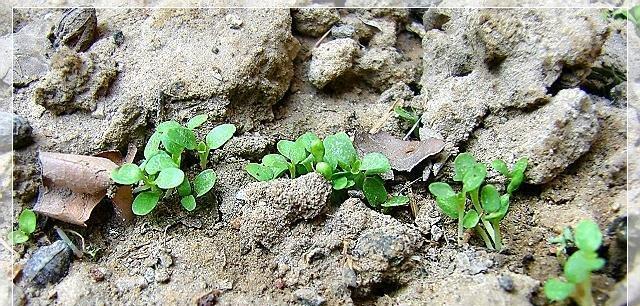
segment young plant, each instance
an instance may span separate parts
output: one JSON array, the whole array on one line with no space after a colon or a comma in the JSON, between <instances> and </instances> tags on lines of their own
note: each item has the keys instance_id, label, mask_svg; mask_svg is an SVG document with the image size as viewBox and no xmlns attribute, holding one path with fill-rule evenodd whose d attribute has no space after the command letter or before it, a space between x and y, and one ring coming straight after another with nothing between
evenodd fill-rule
<instances>
[{"instance_id":1,"label":"young plant","mask_svg":"<svg viewBox=\"0 0 640 306\"><path fill-rule=\"evenodd\" d=\"M528 159L525 157L518 159L510 172L505 162L499 159L492 162L492 168L493 168L504 176L510 180L507 186L507 193L510 195L517 190L524 180L525 176L524 173L527 167L528 163Z\"/></svg>"},{"instance_id":2,"label":"young plant","mask_svg":"<svg viewBox=\"0 0 640 306\"><path fill-rule=\"evenodd\" d=\"M282 140L278 142L277 147L280 154L270 154L263 157L261 164L251 163L246 166L246 171L258 181L268 181L279 177L287 173L291 179L315 170L332 183L333 189L337 191L352 189L361 189L365 197L372 207L388 209L388 208L408 204L408 198L404 196L390 196L384 187L384 183L380 175L391 170L390 164L387 158L381 153L369 153L360 160L350 138L343 132L327 136L323 141L312 132L307 132L294 141Z\"/></svg>"},{"instance_id":3,"label":"young plant","mask_svg":"<svg viewBox=\"0 0 640 306\"><path fill-rule=\"evenodd\" d=\"M401 106L395 106L394 111L398 116L402 120L407 122L412 127L411 129L413 132L414 136L419 138L419 130L416 128L419 123L421 116L416 109L409 107L406 108Z\"/></svg>"},{"instance_id":4,"label":"young plant","mask_svg":"<svg viewBox=\"0 0 640 306\"><path fill-rule=\"evenodd\" d=\"M591 291L591 273L602 268L605 264L605 260L598 257L597 251L600 247L602 243L602 235L596 223L590 220L583 220L576 226L574 240L578 250L569 257L564 265L563 269L564 275L563 279L555 278L547 280L544 285L544 291L547 298L553 301L560 301L569 298L573 299L579 306L590 306L595 305Z\"/></svg>"},{"instance_id":5,"label":"young plant","mask_svg":"<svg viewBox=\"0 0 640 306\"><path fill-rule=\"evenodd\" d=\"M555 237L548 239L548 243L556 245L556 255L563 264L566 260L567 254L567 249L574 246L574 236L572 231L570 227L566 226L563 230L561 234Z\"/></svg>"},{"instance_id":6,"label":"young plant","mask_svg":"<svg viewBox=\"0 0 640 306\"><path fill-rule=\"evenodd\" d=\"M36 216L33 211L28 209L24 209L19 216L18 221L18 229L13 231L9 235L9 239L11 243L16 244L20 244L28 241L30 235L35 231L36 227Z\"/></svg>"},{"instance_id":7,"label":"young plant","mask_svg":"<svg viewBox=\"0 0 640 306\"><path fill-rule=\"evenodd\" d=\"M117 168L112 172L111 177L116 183L126 185L139 185L134 189L134 193L138 193L133 202L132 211L137 215L145 215L151 212L162 198L168 195L175 189L181 198L181 205L188 211L193 211L196 206L196 198L202 196L212 189L216 180L216 173L211 169L205 169L207 164L210 150L218 149L232 137L236 130L235 126L231 124L223 124L214 128L208 133L203 141L197 141L194 130L203 124L208 119L207 115L199 115L190 119L184 127L176 121L169 121L159 124L144 149L144 159L139 165L128 163ZM191 184L180 167L182 159L182 153L186 150L192 150L199 156L201 171Z\"/></svg>"},{"instance_id":8,"label":"young plant","mask_svg":"<svg viewBox=\"0 0 640 306\"><path fill-rule=\"evenodd\" d=\"M484 164L476 162L475 158L469 153L463 153L458 155L454 161L454 181L462 182L462 189L456 193L449 184L442 182L436 182L429 185L429 190L436 198L437 204L446 215L458 221L458 240L461 244L464 229L474 229L483 240L488 249L500 251L503 246L499 223L507 213L509 206L510 194L517 189L524 179L524 171L527 165L526 158L521 158L510 172L504 162L494 162L494 164L503 164L501 173L511 178L507 194L501 195L494 185L484 183L488 170ZM467 211L467 195L469 195L473 207Z\"/></svg>"}]
</instances>

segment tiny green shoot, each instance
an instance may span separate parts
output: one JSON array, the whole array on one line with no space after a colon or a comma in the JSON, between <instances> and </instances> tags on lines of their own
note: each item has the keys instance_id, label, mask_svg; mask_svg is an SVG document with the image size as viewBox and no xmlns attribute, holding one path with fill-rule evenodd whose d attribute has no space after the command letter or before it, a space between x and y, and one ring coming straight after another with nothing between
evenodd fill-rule
<instances>
[{"instance_id":1,"label":"tiny green shoot","mask_svg":"<svg viewBox=\"0 0 640 306\"><path fill-rule=\"evenodd\" d=\"M253 177L259 181L269 181L287 174L289 178L295 178L314 171L319 173L330 182L335 191L344 191L350 189L357 189L362 191L367 201L372 207L386 210L407 204L410 200L405 196L395 196L389 195L385 188L384 183L380 175L390 171L391 167L387 157L380 153L368 153L360 159L351 140L347 134L342 132L327 136L323 140L311 132L307 132L299 137L295 141L283 140L278 142L277 147L279 154L269 154L264 156L261 163L249 163L245 169Z\"/></svg>"},{"instance_id":2,"label":"tiny green shoot","mask_svg":"<svg viewBox=\"0 0 640 306\"><path fill-rule=\"evenodd\" d=\"M601 257L600 259L597 252L602 243L602 235L597 224L591 220L582 220L576 227L573 239L578 251L574 252L564 263L563 272L563 278L555 278L547 280L544 285L544 292L548 299L552 301L560 301L571 297L579 306L591 306L595 305L591 290L591 273L602 268L606 262Z\"/></svg>"},{"instance_id":3,"label":"tiny green shoot","mask_svg":"<svg viewBox=\"0 0 640 306\"><path fill-rule=\"evenodd\" d=\"M471 153L460 153L454 161L454 172L453 181L462 182L462 189L457 193L449 184L442 182L437 182L429 184L429 190L436 199L436 202L445 215L458 220L457 234L459 243L462 243L462 237L465 229L474 229L485 243L488 249L500 251L503 247L502 238L499 223L507 213L509 206L509 200L513 191L517 190L524 179L524 175L527 165L527 158L522 158L515 163L511 171L503 161L497 160L492 163L493 168L510 179L506 194L501 195L496 187L491 184L483 184L488 173L485 165L476 161ZM472 208L467 209L467 194L472 202Z\"/></svg>"},{"instance_id":4,"label":"tiny green shoot","mask_svg":"<svg viewBox=\"0 0 640 306\"><path fill-rule=\"evenodd\" d=\"M147 143L144 150L144 160L138 165L131 163L127 163L117 168L111 173L111 177L116 183L126 185L138 185L134 190L137 194L133 202L132 209L135 215L145 215L151 212L162 198L175 189L181 198L180 202L184 209L191 211L196 208L196 199L204 195L213 188L216 180L216 173L211 169L205 169L207 165L210 151L219 148L231 139L237 128L232 124L223 124L215 127L207 134L204 140L198 141L194 130L209 120L207 115L202 114L192 117L184 126L175 121L167 121L159 124ZM187 150L195 151L202 171L196 176L191 184L185 174L180 168L183 153Z\"/></svg>"},{"instance_id":5,"label":"tiny green shoot","mask_svg":"<svg viewBox=\"0 0 640 306\"><path fill-rule=\"evenodd\" d=\"M15 230L9 233L9 241L13 244L19 244L24 243L28 240L30 235L35 232L36 226L36 216L33 211L28 209L24 209L19 216L18 221L18 229Z\"/></svg>"}]
</instances>

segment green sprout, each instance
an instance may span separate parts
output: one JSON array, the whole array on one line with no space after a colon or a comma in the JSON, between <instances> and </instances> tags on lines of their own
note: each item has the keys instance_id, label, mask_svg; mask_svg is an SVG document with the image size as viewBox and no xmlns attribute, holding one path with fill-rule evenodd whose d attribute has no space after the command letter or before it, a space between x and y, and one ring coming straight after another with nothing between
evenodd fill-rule
<instances>
[{"instance_id":1,"label":"green sprout","mask_svg":"<svg viewBox=\"0 0 640 306\"><path fill-rule=\"evenodd\" d=\"M334 190L339 191L351 189L361 190L369 203L372 207L386 209L407 204L409 199L405 196L390 196L384 186L384 182L379 175L392 170L389 161L382 153L369 153L360 159L349 136L343 132L328 136L323 140L311 132L307 132L299 137L294 141L282 140L278 142L277 147L280 154L270 154L263 156L261 164L253 163L248 164L245 169L251 176L260 181L267 181L275 179L287 173L291 179L314 171L320 174L331 183Z\"/></svg>"},{"instance_id":2,"label":"green sprout","mask_svg":"<svg viewBox=\"0 0 640 306\"><path fill-rule=\"evenodd\" d=\"M597 251L600 247L602 243L602 235L596 223L590 220L583 220L576 226L574 240L578 250L569 257L564 265L563 269L564 275L563 279L555 278L547 280L544 285L544 291L547 298L553 301L560 301L569 298L573 299L579 306L590 306L595 305L591 292L591 273L602 268L605 264L605 260L598 257Z\"/></svg>"},{"instance_id":3,"label":"green sprout","mask_svg":"<svg viewBox=\"0 0 640 306\"><path fill-rule=\"evenodd\" d=\"M507 213L509 206L509 200L513 191L517 190L524 179L524 172L527 166L527 158L522 158L514 165L513 170L509 171L505 163L501 161L493 161L500 168L499 172L511 179L508 185L506 194L501 195L496 187L491 184L484 184L487 173L487 169L484 164L476 162L475 158L469 153L463 153L458 155L454 161L454 174L453 181L462 182L462 189L456 193L449 184L442 182L436 182L429 185L429 191L436 197L436 201L441 210L448 216L458 220L457 235L459 244L461 243L464 229L474 229L483 240L488 249L500 251L503 247L499 223ZM472 208L467 211L467 193L472 201Z\"/></svg>"},{"instance_id":4,"label":"green sprout","mask_svg":"<svg viewBox=\"0 0 640 306\"><path fill-rule=\"evenodd\" d=\"M567 248L574 246L574 236L572 231L570 227L566 226L563 230L561 234L555 237L548 239L548 243L556 245L556 255L560 260L563 264L566 260L567 254Z\"/></svg>"},{"instance_id":5,"label":"green sprout","mask_svg":"<svg viewBox=\"0 0 640 306\"><path fill-rule=\"evenodd\" d=\"M189 120L185 127L175 121L169 121L159 124L149 140L144 150L144 160L138 165L131 163L127 163L117 168L111 173L111 177L116 183L126 185L139 185L133 190L137 194L132 207L134 214L139 215L145 215L151 212L162 198L175 189L181 198L180 203L186 211L193 211L196 206L196 198L201 197L213 188L216 180L216 173L211 169L206 169L210 150L218 149L232 137L236 130L234 124L222 124L212 129L206 136L204 141L197 141L194 130L207 121L207 115L197 115ZM196 175L192 185L180 167L182 159L182 153L186 150L192 150L198 155L203 171Z\"/></svg>"},{"instance_id":6,"label":"green sprout","mask_svg":"<svg viewBox=\"0 0 640 306\"><path fill-rule=\"evenodd\" d=\"M402 120L407 122L412 128L409 134L413 133L415 137L419 137L419 130L416 128L419 123L421 116L418 112L418 110L411 107L406 108L401 106L395 106L394 111L398 116Z\"/></svg>"},{"instance_id":7,"label":"green sprout","mask_svg":"<svg viewBox=\"0 0 640 306\"><path fill-rule=\"evenodd\" d=\"M36 227L36 216L33 211L28 209L24 209L19 216L18 221L18 229L13 231L9 235L9 239L11 243L16 244L20 244L28 241L30 235L35 231Z\"/></svg>"}]
</instances>

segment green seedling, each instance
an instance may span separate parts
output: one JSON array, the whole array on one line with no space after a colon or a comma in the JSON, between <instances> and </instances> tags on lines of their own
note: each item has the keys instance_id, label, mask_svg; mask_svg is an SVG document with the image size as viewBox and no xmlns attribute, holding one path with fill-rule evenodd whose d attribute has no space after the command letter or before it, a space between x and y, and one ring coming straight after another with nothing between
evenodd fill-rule
<instances>
[{"instance_id":1,"label":"green seedling","mask_svg":"<svg viewBox=\"0 0 640 306\"><path fill-rule=\"evenodd\" d=\"M231 124L222 124L212 129L202 141L197 141L194 130L203 124L208 119L207 115L199 115L190 119L185 126L175 121L169 121L159 124L149 140L144 150L144 158L139 165L128 163L116 168L111 174L112 179L118 184L129 185L138 185L134 190L137 195L134 200L132 208L135 215L145 215L151 212L162 198L169 195L174 189L181 198L180 203L188 211L193 211L196 206L196 198L203 196L215 186L216 174L212 169L205 169L207 165L210 151L219 148L231 138L236 131L236 127ZM195 151L200 161L200 166L203 170L195 177L192 185L180 167L184 150Z\"/></svg>"},{"instance_id":2,"label":"green seedling","mask_svg":"<svg viewBox=\"0 0 640 306\"><path fill-rule=\"evenodd\" d=\"M553 301L560 301L571 297L579 306L590 306L595 305L591 290L591 273L602 268L605 264L605 260L598 257L597 251L600 247L602 243L602 235L596 223L590 220L583 220L576 226L574 240L578 250L570 256L564 264L563 271L563 278L555 278L547 280L544 285L544 291L547 298Z\"/></svg>"},{"instance_id":3,"label":"green seedling","mask_svg":"<svg viewBox=\"0 0 640 306\"><path fill-rule=\"evenodd\" d=\"M449 184L442 182L436 182L429 185L430 192L436 197L436 201L441 210L448 216L459 221L457 233L459 243L461 243L464 229L474 229L483 240L488 249L500 251L503 246L499 223L504 217L508 210L511 193L517 189L524 179L524 172L527 165L526 158L520 159L515 165L513 170L509 171L505 163L500 161L494 162L494 164L499 164L500 172L512 179L507 188L508 193L501 195L494 185L484 183L487 173L486 165L477 162L470 153L463 153L458 155L454 161L454 174L453 181L462 182L462 189L457 193ZM467 195L469 195L473 207L467 210Z\"/></svg>"},{"instance_id":4,"label":"green seedling","mask_svg":"<svg viewBox=\"0 0 640 306\"><path fill-rule=\"evenodd\" d=\"M567 249L574 246L574 236L571 228L567 226L563 228L563 230L561 234L555 237L548 239L548 243L556 245L556 255L560 260L563 264L566 260L567 254Z\"/></svg>"},{"instance_id":5,"label":"green seedling","mask_svg":"<svg viewBox=\"0 0 640 306\"><path fill-rule=\"evenodd\" d=\"M394 111L398 116L401 120L405 121L411 125L411 129L415 137L419 137L419 130L416 128L420 120L421 116L416 109L409 107L406 108L401 106L395 106ZM412 132L410 130L409 134Z\"/></svg>"},{"instance_id":6,"label":"green seedling","mask_svg":"<svg viewBox=\"0 0 640 306\"><path fill-rule=\"evenodd\" d=\"M13 231L9 235L9 239L11 243L16 244L20 244L28 241L30 235L35 231L36 227L36 216L33 211L28 209L24 209L19 216L18 221L18 229Z\"/></svg>"},{"instance_id":7,"label":"green seedling","mask_svg":"<svg viewBox=\"0 0 640 306\"><path fill-rule=\"evenodd\" d=\"M350 138L343 132L328 136L323 140L311 132L307 132L294 141L283 140L279 141L277 147L280 154L269 154L263 157L261 164L251 163L246 166L246 171L258 181L269 181L288 174L289 178L294 178L313 171L317 172L331 182L334 190L338 191L352 189L361 189L365 197L372 207L385 209L408 204L408 198L404 196L390 196L384 187L384 183L380 175L391 170L390 164L387 158L381 153L369 153L360 160Z\"/></svg>"},{"instance_id":8,"label":"green seedling","mask_svg":"<svg viewBox=\"0 0 640 306\"><path fill-rule=\"evenodd\" d=\"M492 168L493 168L504 176L508 178L509 182L507 186L507 193L510 195L519 188L523 181L524 181L525 175L524 173L528 165L528 159L525 157L518 159L510 172L505 162L501 160L494 160L492 163Z\"/></svg>"},{"instance_id":9,"label":"green seedling","mask_svg":"<svg viewBox=\"0 0 640 306\"><path fill-rule=\"evenodd\" d=\"M636 5L629 9L627 15L626 15L629 21L630 20L636 27L640 26L640 5Z\"/></svg>"}]
</instances>

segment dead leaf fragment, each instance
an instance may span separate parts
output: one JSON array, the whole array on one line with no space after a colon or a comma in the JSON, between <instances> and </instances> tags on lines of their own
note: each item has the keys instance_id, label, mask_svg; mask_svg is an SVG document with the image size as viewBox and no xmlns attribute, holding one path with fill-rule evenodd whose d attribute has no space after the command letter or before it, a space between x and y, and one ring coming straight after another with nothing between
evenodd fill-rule
<instances>
[{"instance_id":1,"label":"dead leaf fragment","mask_svg":"<svg viewBox=\"0 0 640 306\"><path fill-rule=\"evenodd\" d=\"M417 165L425 159L440 152L444 146L444 140L436 138L427 138L420 141L404 141L384 132L382 132L372 135L364 133L356 134L354 142L360 154L364 154L374 152L379 152L383 154L389 159L392 169L399 171L411 171Z\"/></svg>"},{"instance_id":2,"label":"dead leaf fragment","mask_svg":"<svg viewBox=\"0 0 640 306\"><path fill-rule=\"evenodd\" d=\"M43 184L34 211L61 221L84 226L96 205L104 198L111 183L110 172L118 166L113 160L102 157L46 152L40 152L39 157L42 168L42 177ZM131 202L126 203L127 200L131 200L131 188L127 186L121 186L116 190L114 203L116 211L121 218L128 220L132 219ZM122 158L113 153L105 154L117 161L122 161Z\"/></svg>"}]
</instances>

